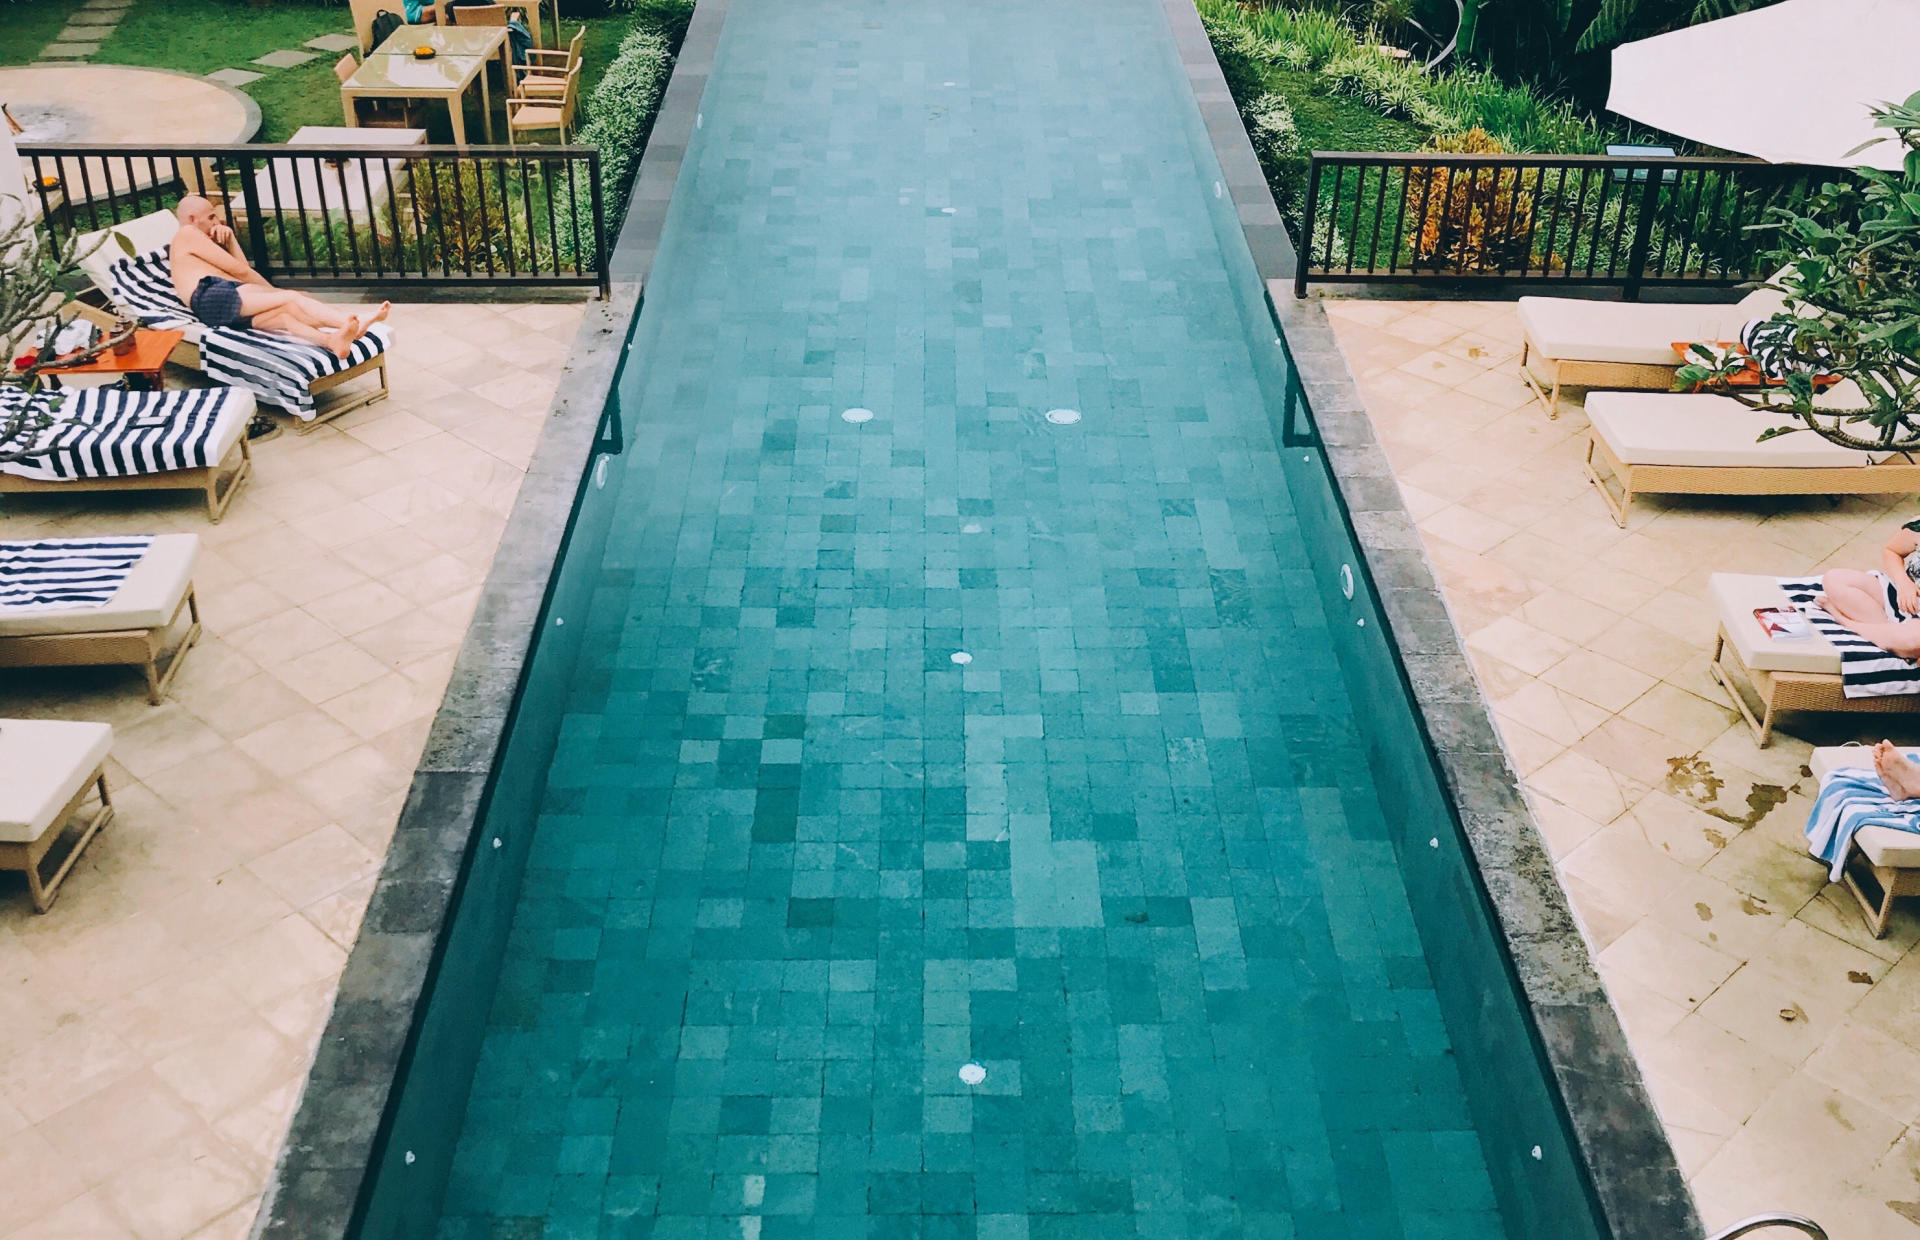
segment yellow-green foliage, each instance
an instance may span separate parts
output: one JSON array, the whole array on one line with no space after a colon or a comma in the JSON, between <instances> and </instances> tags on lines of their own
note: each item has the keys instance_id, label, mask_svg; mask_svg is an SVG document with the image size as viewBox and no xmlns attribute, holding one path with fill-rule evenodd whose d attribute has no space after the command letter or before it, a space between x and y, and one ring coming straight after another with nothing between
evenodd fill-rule
<instances>
[{"instance_id":1,"label":"yellow-green foliage","mask_svg":"<svg viewBox=\"0 0 1920 1240\"><path fill-rule=\"evenodd\" d=\"M1418 224L1413 241L1416 260L1423 265L1471 270L1494 270L1523 266L1532 237L1533 192L1520 186L1518 173L1511 168L1461 169L1416 167L1408 169L1406 201ZM1476 127L1461 134L1434 138L1424 149L1442 153L1499 154L1506 150L1500 141Z\"/></svg>"}]
</instances>

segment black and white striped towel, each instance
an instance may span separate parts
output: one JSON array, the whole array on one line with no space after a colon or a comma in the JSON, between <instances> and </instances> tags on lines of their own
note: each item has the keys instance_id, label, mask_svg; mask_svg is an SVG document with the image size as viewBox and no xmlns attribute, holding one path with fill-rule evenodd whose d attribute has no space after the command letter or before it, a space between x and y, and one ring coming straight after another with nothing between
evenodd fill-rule
<instances>
[{"instance_id":1,"label":"black and white striped towel","mask_svg":"<svg viewBox=\"0 0 1920 1240\"><path fill-rule=\"evenodd\" d=\"M1844 696L1850 699L1920 693L1920 663L1892 654L1850 631L1813 603L1815 598L1825 592L1821 579L1780 578L1779 585L1796 608L1806 614L1813 628L1828 640L1840 653ZM1890 619L1913 619L1900 611L1892 584L1877 573L1885 590Z\"/></svg>"},{"instance_id":2,"label":"black and white striped towel","mask_svg":"<svg viewBox=\"0 0 1920 1240\"><path fill-rule=\"evenodd\" d=\"M52 424L38 435L34 455L0 465L0 471L40 481L143 475L218 464L215 448L215 430L222 414L243 397L227 387L143 393L106 389L81 389L63 393ZM0 411L30 398L18 390L0 389ZM46 393L31 399L46 400Z\"/></svg>"},{"instance_id":3,"label":"black and white striped towel","mask_svg":"<svg viewBox=\"0 0 1920 1240\"><path fill-rule=\"evenodd\" d=\"M325 349L277 332L249 329L201 327L201 370L217 383L247 388L261 401L289 411L305 421L316 416L316 404L310 385L314 380L352 368L387 350L389 343L388 325L380 322L354 343L344 361ZM119 309L150 327L175 329L196 321L173 289L168 251L163 249L117 261L109 269L109 294Z\"/></svg>"},{"instance_id":4,"label":"black and white striped towel","mask_svg":"<svg viewBox=\"0 0 1920 1240\"><path fill-rule=\"evenodd\" d=\"M152 535L90 538L59 538L34 541L0 541L0 612L9 614L106 605L152 543Z\"/></svg>"}]
</instances>

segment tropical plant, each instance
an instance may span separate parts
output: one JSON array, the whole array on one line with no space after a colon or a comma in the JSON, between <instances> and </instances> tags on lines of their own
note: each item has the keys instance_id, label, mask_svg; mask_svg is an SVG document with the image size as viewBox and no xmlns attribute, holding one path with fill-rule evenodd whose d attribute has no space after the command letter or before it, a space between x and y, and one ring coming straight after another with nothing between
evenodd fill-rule
<instances>
[{"instance_id":1,"label":"tropical plant","mask_svg":"<svg viewBox=\"0 0 1920 1240\"><path fill-rule=\"evenodd\" d=\"M1318 72L1329 93L1346 95L1360 99L1386 116L1405 120L1428 129L1444 130L1456 127L1457 121L1434 105L1430 97L1430 85L1421 69L1407 63L1390 60L1372 47L1356 47L1350 53L1323 66Z\"/></svg>"},{"instance_id":2,"label":"tropical plant","mask_svg":"<svg viewBox=\"0 0 1920 1240\"><path fill-rule=\"evenodd\" d=\"M1408 169L1406 199L1419 214L1413 244L1417 263L1468 270L1495 270L1525 265L1532 232L1533 193L1519 184L1519 173L1511 167L1490 166L1483 175L1479 168L1415 166ZM1500 154L1504 145L1478 127L1458 135L1434 138L1424 148L1438 153Z\"/></svg>"},{"instance_id":3,"label":"tropical plant","mask_svg":"<svg viewBox=\"0 0 1920 1240\"><path fill-rule=\"evenodd\" d=\"M0 344L5 357L0 359L0 465L32 456L44 432L58 421L61 395L43 390L43 377L53 368L55 340L67 320L71 298L63 289L82 258L74 237L53 246L20 199L0 195ZM59 359L67 365L89 360L133 335L131 325L75 355ZM117 232L109 234L131 253L131 244ZM24 365L14 367L15 349Z\"/></svg>"},{"instance_id":4,"label":"tropical plant","mask_svg":"<svg viewBox=\"0 0 1920 1240\"><path fill-rule=\"evenodd\" d=\"M1758 411L1790 418L1790 424L1766 427L1759 439L1806 429L1834 443L1855 449L1904 452L1920 450L1920 91L1900 104L1874 108L1875 124L1907 149L1901 172L1856 168L1853 180L1827 182L1804 210L1774 208L1768 225L1783 236L1782 273L1765 285L1785 294L1785 310L1743 333L1750 346L1745 354L1718 350L1709 343L1693 344L1676 376L1676 387L1701 387L1721 392ZM1816 385L1823 374L1847 381L1844 392L1815 404ZM1735 386L1736 378L1756 368L1778 385L1753 388Z\"/></svg>"},{"instance_id":5,"label":"tropical plant","mask_svg":"<svg viewBox=\"0 0 1920 1240\"><path fill-rule=\"evenodd\" d=\"M1253 147L1280 210L1284 213L1290 212L1298 193L1305 162L1301 150L1301 140L1293 113L1285 98L1276 92L1266 92L1242 111Z\"/></svg>"},{"instance_id":6,"label":"tropical plant","mask_svg":"<svg viewBox=\"0 0 1920 1240\"><path fill-rule=\"evenodd\" d=\"M1598 11L1579 37L1576 49L1581 52L1604 51L1631 39L1649 36L1669 30L1723 18L1765 7L1778 0L1601 0Z\"/></svg>"}]
</instances>

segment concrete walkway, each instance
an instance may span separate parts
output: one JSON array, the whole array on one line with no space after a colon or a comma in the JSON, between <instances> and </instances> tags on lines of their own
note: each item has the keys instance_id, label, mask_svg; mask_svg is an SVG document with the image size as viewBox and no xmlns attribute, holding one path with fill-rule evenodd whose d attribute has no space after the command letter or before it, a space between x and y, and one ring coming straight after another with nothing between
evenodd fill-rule
<instances>
[{"instance_id":1,"label":"concrete walkway","mask_svg":"<svg viewBox=\"0 0 1920 1240\"><path fill-rule=\"evenodd\" d=\"M217 526L189 496L8 497L0 506L0 537L190 531L203 540L196 583L207 630L162 706L148 706L137 673L121 670L10 671L0 678L0 716L101 719L117 729L108 775L119 814L82 857L50 914L34 915L17 875L0 878L0 1235L9 1240L234 1240L247 1236L432 716L549 403L580 305L395 306L391 397L305 436L289 433L255 447L256 475Z\"/></svg>"},{"instance_id":2,"label":"concrete walkway","mask_svg":"<svg viewBox=\"0 0 1920 1240\"><path fill-rule=\"evenodd\" d=\"M1897 912L1887 938L1872 939L1854 902L1805 851L1801 833L1815 786L1803 766L1812 745L1867 739L1920 740L1912 718L1791 717L1763 751L1705 670L1717 622L1705 592L1710 571L1795 574L1831 567L1874 567L1887 533L1914 515L1911 497L1778 500L1639 497L1626 530L1616 528L1581 468L1587 420L1573 398L1550 420L1518 378L1519 329L1512 304L1334 300L1326 306L1472 657L1510 754L1709 1229L1770 1208L1804 1212L1846 1240L1913 1240L1920 1217L1920 931L1913 903Z\"/></svg>"}]
</instances>

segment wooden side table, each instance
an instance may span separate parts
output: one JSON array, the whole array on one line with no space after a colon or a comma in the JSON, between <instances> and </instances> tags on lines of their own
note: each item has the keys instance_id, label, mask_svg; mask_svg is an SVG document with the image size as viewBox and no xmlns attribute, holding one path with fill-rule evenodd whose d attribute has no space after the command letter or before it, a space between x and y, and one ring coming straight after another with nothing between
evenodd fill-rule
<instances>
[{"instance_id":1,"label":"wooden side table","mask_svg":"<svg viewBox=\"0 0 1920 1240\"><path fill-rule=\"evenodd\" d=\"M185 332L175 329L141 329L135 331L132 350L124 354L106 352L85 363L72 366L57 366L42 373L59 378L85 374L124 375L144 378L149 390L158 391L164 387L164 367L173 349L184 340Z\"/></svg>"}]
</instances>

